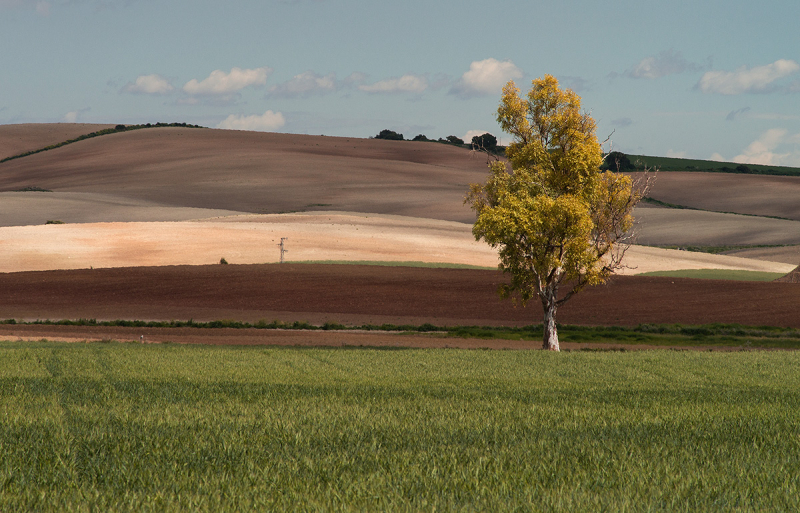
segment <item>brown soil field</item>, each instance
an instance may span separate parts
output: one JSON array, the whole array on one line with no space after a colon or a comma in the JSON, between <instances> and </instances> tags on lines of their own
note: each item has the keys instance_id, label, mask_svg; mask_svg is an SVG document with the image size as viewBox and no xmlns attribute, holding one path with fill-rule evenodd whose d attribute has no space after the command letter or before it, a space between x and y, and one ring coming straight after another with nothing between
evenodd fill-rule
<instances>
[{"instance_id":1,"label":"brown soil field","mask_svg":"<svg viewBox=\"0 0 800 513\"><path fill-rule=\"evenodd\" d=\"M800 204L797 200L800 195L800 177L770 176L724 173L680 172L662 172L658 174L650 196L664 202L717 212L732 212L762 216L773 216L796 220L800 220Z\"/></svg>"},{"instance_id":2,"label":"brown soil field","mask_svg":"<svg viewBox=\"0 0 800 513\"><path fill-rule=\"evenodd\" d=\"M186 207L165 206L160 204L143 200L129 199L109 194L76 192L52 192L27 191L23 192L0 192L0 227L43 225L49 220L57 220L67 223L119 222L138 222L181 221L223 216L237 215L241 212L226 210Z\"/></svg>"},{"instance_id":3,"label":"brown soil field","mask_svg":"<svg viewBox=\"0 0 800 513\"><path fill-rule=\"evenodd\" d=\"M496 325L519 326L540 323L541 306L533 301L524 309L498 297L496 290L506 278L497 271L344 265L270 264L250 265L177 266L13 273L0 274L0 317L23 320L95 318L99 320L127 319L152 320L236 320L254 322L259 320L304 321L316 324L335 322L351 325L372 324ZM680 323L685 324L732 323L800 328L797 306L800 302L800 287L792 283L739 282L628 276L618 276L605 285L586 289L561 308L558 315L560 323L581 325L630 326L646 323Z\"/></svg>"},{"instance_id":4,"label":"brown soil field","mask_svg":"<svg viewBox=\"0 0 800 513\"><path fill-rule=\"evenodd\" d=\"M792 245L792 246L769 248L754 248L729 251L724 253L725 255L751 259L757 259L766 261L786 263L787 264L794 264L800 262L800 245Z\"/></svg>"},{"instance_id":5,"label":"brown soil field","mask_svg":"<svg viewBox=\"0 0 800 513\"><path fill-rule=\"evenodd\" d=\"M0 125L0 160L26 152L36 150L90 133L105 129L114 127L115 125L69 123L40 124L26 124Z\"/></svg>"},{"instance_id":6,"label":"brown soil field","mask_svg":"<svg viewBox=\"0 0 800 513\"><path fill-rule=\"evenodd\" d=\"M793 245L800 244L800 221L682 209L656 208L637 208L635 212L638 234L636 243L651 245L707 246L738 245Z\"/></svg>"},{"instance_id":7,"label":"brown soil field","mask_svg":"<svg viewBox=\"0 0 800 513\"><path fill-rule=\"evenodd\" d=\"M13 191L32 186L59 192L89 192L154 203L163 206L205 208L254 213L271 213L312 210L332 210L394 214L472 223L475 215L462 202L469 183L483 181L488 174L486 156L464 149L442 144L430 143L187 128L152 128L102 136L0 164L0 191Z\"/></svg>"}]
</instances>

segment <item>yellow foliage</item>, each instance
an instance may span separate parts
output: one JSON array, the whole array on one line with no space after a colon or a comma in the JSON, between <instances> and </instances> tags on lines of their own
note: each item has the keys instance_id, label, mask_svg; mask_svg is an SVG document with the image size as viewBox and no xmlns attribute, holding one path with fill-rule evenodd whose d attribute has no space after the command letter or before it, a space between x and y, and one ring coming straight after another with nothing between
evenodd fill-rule
<instances>
[{"instance_id":1,"label":"yellow foliage","mask_svg":"<svg viewBox=\"0 0 800 513\"><path fill-rule=\"evenodd\" d=\"M478 214L472 233L500 251L501 269L511 274L512 282L502 292L507 295L517 291L523 302L538 295L547 310L549 304L558 305L584 286L603 283L620 263L614 251L633 225L632 209L640 198L634 191L630 177L609 172L602 173L599 168L603 160L602 149L597 139L595 121L581 110L581 98L572 91L559 89L557 78L547 75L533 81L527 96L523 98L513 81L503 88L497 119L504 131L514 136L506 151L508 162L492 162L486 184L472 184L466 200ZM570 291L562 298L556 298L560 283L570 283Z\"/></svg>"}]
</instances>

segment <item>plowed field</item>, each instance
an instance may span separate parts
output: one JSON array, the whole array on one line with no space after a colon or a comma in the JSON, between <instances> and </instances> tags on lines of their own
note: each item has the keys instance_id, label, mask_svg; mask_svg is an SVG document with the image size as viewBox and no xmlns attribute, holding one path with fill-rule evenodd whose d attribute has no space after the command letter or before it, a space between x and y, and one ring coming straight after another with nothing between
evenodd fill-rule
<instances>
[{"instance_id":1,"label":"plowed field","mask_svg":"<svg viewBox=\"0 0 800 513\"><path fill-rule=\"evenodd\" d=\"M505 278L497 271L341 265L275 264L270 265L182 266L14 273L0 275L0 317L32 320L74 318L166 320L213 320L228 319L255 322L259 320L306 321L318 324L328 321L354 325L366 324L507 325L519 326L539 323L542 311L536 302L523 309L498 298L496 288ZM800 286L789 283L767 283L619 276L606 285L589 289L576 296L559 311L559 321L566 324L601 325L636 325L642 323L731 323L799 327ZM211 343L346 344L384 345L386 334L283 332L267 330L133 329L56 326L1 326L0 337L87 339L112 338ZM394 340L393 345L426 345L424 337L410 337L403 341Z\"/></svg>"}]
</instances>

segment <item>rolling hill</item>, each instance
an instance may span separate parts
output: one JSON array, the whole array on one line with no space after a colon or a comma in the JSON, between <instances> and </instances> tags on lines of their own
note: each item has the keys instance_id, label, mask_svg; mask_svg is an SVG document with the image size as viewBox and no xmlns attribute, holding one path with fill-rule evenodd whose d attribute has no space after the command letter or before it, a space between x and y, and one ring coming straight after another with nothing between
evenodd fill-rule
<instances>
[{"instance_id":1,"label":"rolling hill","mask_svg":"<svg viewBox=\"0 0 800 513\"><path fill-rule=\"evenodd\" d=\"M0 163L0 228L0 243L16 250L3 256L2 270L99 266L207 263L238 255L241 263L276 261L277 253L270 245L285 234L294 244L290 257L320 260L413 260L493 265L492 249L484 245L477 249L469 231L475 214L462 202L469 183L483 181L487 175L486 156L463 148L434 143L169 127L156 127L105 135ZM670 171L659 175L650 196L663 203L638 208L640 242L656 246L767 246L743 249L741 255L768 261L721 260L713 255L700 256L640 249L629 253L638 270L711 267L781 272L789 264L796 264L800 239L800 213L796 206L800 177ZM45 147L65 138L112 125L8 125L0 127L0 150L5 154ZM308 213L291 219L275 215L294 212ZM67 225L43 226L47 221L61 221ZM783 263L765 270L763 266L770 261ZM666 203L695 209L663 208ZM373 216L366 224L359 214ZM386 220L401 215L403 222ZM255 219L236 216L259 214Z\"/></svg>"}]
</instances>

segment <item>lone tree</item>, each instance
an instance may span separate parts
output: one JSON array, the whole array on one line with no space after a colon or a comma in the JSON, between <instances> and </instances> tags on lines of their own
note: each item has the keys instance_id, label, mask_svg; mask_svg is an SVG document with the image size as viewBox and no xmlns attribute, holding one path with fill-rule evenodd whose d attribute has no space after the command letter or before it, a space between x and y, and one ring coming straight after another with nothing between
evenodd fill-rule
<instances>
[{"instance_id":1,"label":"lone tree","mask_svg":"<svg viewBox=\"0 0 800 513\"><path fill-rule=\"evenodd\" d=\"M519 97L519 90L512 81L505 85L496 118L504 131L512 135L514 140L506 150L509 163L495 159L490 165L490 174L485 184L472 184L465 200L478 215L473 230L474 237L499 249L500 268L511 275L511 283L500 287L501 296L518 295L523 305L533 297L538 297L544 309L543 348L559 351L556 317L557 309L584 287L603 283L619 268L630 238L633 223L632 210L645 193L648 180L634 184L629 176L599 170L603 162L602 149L596 137L594 120L580 109L580 97L571 90L561 90L555 77L547 75L534 81L526 99Z\"/></svg>"}]
</instances>

